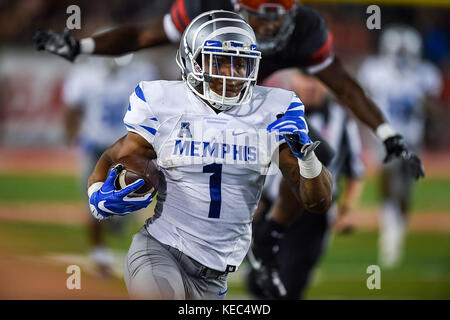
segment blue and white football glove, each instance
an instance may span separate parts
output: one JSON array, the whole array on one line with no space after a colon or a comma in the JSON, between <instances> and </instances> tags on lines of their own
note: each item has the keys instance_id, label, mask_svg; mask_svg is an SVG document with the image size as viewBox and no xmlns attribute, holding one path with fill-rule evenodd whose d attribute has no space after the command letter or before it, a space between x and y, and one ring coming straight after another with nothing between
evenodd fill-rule
<instances>
[{"instance_id":1,"label":"blue and white football glove","mask_svg":"<svg viewBox=\"0 0 450 320\"><path fill-rule=\"evenodd\" d=\"M129 197L128 195L137 190L145 183L143 179L140 179L120 190L115 190L114 182L120 169L116 167L110 171L106 180L103 184L98 182L92 185L88 190L90 211L93 216L98 220L102 220L113 215L123 216L146 207L152 202L152 194L149 193L141 197Z\"/></svg>"},{"instance_id":2,"label":"blue and white football glove","mask_svg":"<svg viewBox=\"0 0 450 320\"><path fill-rule=\"evenodd\" d=\"M303 109L297 108L289 108L284 115L279 115L277 120L273 122L267 127L267 131L270 133L274 131L280 134L284 137L292 152L296 157L303 160L320 144L319 140L313 143L308 136L308 128L304 117L304 113Z\"/></svg>"}]
</instances>

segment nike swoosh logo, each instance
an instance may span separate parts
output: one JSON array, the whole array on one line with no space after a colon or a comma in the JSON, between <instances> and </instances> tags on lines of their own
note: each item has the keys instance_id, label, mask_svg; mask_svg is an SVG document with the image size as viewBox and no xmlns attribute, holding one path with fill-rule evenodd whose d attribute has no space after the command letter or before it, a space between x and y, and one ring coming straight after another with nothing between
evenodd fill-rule
<instances>
[{"instance_id":1,"label":"nike swoosh logo","mask_svg":"<svg viewBox=\"0 0 450 320\"><path fill-rule=\"evenodd\" d=\"M232 135L235 136L236 136L247 133L247 131L237 132L234 131L236 130L233 130Z\"/></svg>"},{"instance_id":2,"label":"nike swoosh logo","mask_svg":"<svg viewBox=\"0 0 450 320\"><path fill-rule=\"evenodd\" d=\"M108 213L115 214L114 212L109 209L104 206L106 205L104 205L106 201L104 199L102 202L101 200L98 204L98 207L103 211Z\"/></svg>"},{"instance_id":3,"label":"nike swoosh logo","mask_svg":"<svg viewBox=\"0 0 450 320\"><path fill-rule=\"evenodd\" d=\"M219 290L218 296L219 295L223 295L227 293L228 289L228 287L226 290L222 292L222 291Z\"/></svg>"}]
</instances>

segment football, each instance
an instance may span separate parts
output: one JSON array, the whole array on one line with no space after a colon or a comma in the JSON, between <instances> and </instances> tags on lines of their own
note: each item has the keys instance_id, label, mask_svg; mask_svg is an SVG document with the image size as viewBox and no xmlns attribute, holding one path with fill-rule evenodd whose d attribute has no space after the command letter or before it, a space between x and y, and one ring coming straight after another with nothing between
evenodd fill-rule
<instances>
[{"instance_id":1,"label":"football","mask_svg":"<svg viewBox=\"0 0 450 320\"><path fill-rule=\"evenodd\" d=\"M119 190L134 182L139 179L144 179L145 184L137 190L129 195L131 197L137 197L142 196L148 193L152 193L153 198L158 190L161 173L158 168L156 161L145 157L133 155L121 157L116 163L111 166L114 167L120 164L122 167L119 172L115 181L115 186L116 190Z\"/></svg>"}]
</instances>

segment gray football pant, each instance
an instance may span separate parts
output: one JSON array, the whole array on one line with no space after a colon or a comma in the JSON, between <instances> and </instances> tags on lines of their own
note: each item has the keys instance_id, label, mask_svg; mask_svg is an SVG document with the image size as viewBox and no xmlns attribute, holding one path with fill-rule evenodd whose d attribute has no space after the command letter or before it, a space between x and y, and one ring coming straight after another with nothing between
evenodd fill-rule
<instances>
[{"instance_id":1,"label":"gray football pant","mask_svg":"<svg viewBox=\"0 0 450 320\"><path fill-rule=\"evenodd\" d=\"M191 300L204 299L210 300L217 299L224 299L227 291L227 282L228 274L209 269L176 249L167 245L161 243L151 236L144 227L140 231L133 236L132 242L125 260L124 276L126 285L131 298L136 299L162 299L166 300L193 299Z\"/></svg>"}]
</instances>

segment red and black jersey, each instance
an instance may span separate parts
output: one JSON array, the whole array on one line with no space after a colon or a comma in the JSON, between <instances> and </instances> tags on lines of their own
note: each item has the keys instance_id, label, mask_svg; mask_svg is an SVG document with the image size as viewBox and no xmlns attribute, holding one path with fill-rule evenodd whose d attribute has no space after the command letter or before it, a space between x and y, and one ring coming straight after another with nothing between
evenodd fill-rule
<instances>
[{"instance_id":1,"label":"red and black jersey","mask_svg":"<svg viewBox=\"0 0 450 320\"><path fill-rule=\"evenodd\" d=\"M263 53L259 73L259 83L268 77L274 72L287 68L299 68L309 73L314 73L324 68L331 62L333 57L332 44L332 36L329 32L326 23L324 19L316 10L300 5L297 9L295 17L295 27L291 36L284 46L276 53L269 55ZM234 7L230 0L176 0L172 6L170 13L171 20L178 31L181 35L189 23L198 15L207 11L219 9L233 11Z\"/></svg>"},{"instance_id":2,"label":"red and black jersey","mask_svg":"<svg viewBox=\"0 0 450 320\"><path fill-rule=\"evenodd\" d=\"M204 12L215 10L221 10L234 11L233 5L230 0L176 0L171 7L170 14L173 22L178 31L182 34L187 26L195 17Z\"/></svg>"}]
</instances>

